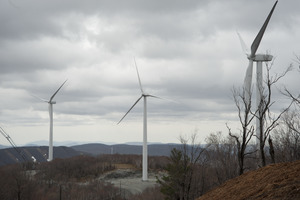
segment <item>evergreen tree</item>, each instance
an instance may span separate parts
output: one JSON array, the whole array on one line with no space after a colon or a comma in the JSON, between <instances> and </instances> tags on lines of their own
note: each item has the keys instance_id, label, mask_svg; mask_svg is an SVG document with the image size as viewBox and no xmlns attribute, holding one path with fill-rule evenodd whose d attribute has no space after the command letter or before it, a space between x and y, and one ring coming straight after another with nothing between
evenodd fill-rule
<instances>
[{"instance_id":1,"label":"evergreen tree","mask_svg":"<svg viewBox=\"0 0 300 200\"><path fill-rule=\"evenodd\" d=\"M164 175L161 179L158 179L158 182L161 186L161 192L165 195L167 200L175 200L184 199L182 198L186 187L186 182L187 174L189 174L190 169L188 156L184 156L181 150L175 148L171 150L170 160L171 162L166 166L167 175Z\"/></svg>"}]
</instances>

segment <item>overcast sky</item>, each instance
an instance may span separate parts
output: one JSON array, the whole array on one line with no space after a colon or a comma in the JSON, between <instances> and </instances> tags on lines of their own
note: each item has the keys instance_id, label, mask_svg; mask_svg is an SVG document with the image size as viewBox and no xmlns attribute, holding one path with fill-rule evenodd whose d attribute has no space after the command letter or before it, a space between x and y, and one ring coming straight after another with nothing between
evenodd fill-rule
<instances>
[{"instance_id":1,"label":"overcast sky","mask_svg":"<svg viewBox=\"0 0 300 200\"><path fill-rule=\"evenodd\" d=\"M19 146L33 141L44 140L48 141L49 133L49 122L48 105L32 96L32 94L48 100L61 84L68 78L67 82L54 99L58 102L54 106L54 141L101 142L121 143L142 141L143 105L142 100L118 126L117 123L139 97L140 91L133 58L135 57L144 89L147 93L178 101L176 102L152 98L148 99L148 142L178 143L179 135L189 135L197 130L201 142L211 132L221 131L226 134L226 122L236 130L238 119L231 92L232 87L242 87L248 61L242 50L235 30L238 30L249 47L274 4L274 0L223 0L192 0L188 1L172 0L157 1L135 0L112 1L112 0L77 1L65 0L40 1L36 0L1 0L0 5L0 124ZM298 65L294 62L295 54L300 56L300 2L296 0L279 1L274 12L258 51L264 53L268 50L275 58L272 73L280 73L292 62L296 68L278 83L277 88L285 86L295 93L299 92L299 80ZM289 101L274 91L274 113L284 108ZM9 145L4 137L0 137L0 144Z\"/></svg>"}]
</instances>

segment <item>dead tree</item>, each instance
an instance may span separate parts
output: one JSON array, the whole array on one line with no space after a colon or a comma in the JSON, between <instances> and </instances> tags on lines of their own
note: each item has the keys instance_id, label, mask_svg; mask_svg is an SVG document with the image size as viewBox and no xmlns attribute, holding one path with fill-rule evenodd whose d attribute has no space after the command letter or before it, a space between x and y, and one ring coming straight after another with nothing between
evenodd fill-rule
<instances>
[{"instance_id":1,"label":"dead tree","mask_svg":"<svg viewBox=\"0 0 300 200\"><path fill-rule=\"evenodd\" d=\"M242 128L239 134L236 134L232 133L231 128L226 124L229 134L230 137L234 138L237 146L238 153L239 173L240 175L244 173L244 169L245 169L244 165L245 157L253 153L253 151L247 151L247 147L254 133L254 127L251 123L255 116L251 114L251 95L250 93L250 97L248 101L245 96L245 89L241 92L235 88L233 88L232 92L235 104L238 111L238 117Z\"/></svg>"},{"instance_id":2,"label":"dead tree","mask_svg":"<svg viewBox=\"0 0 300 200\"><path fill-rule=\"evenodd\" d=\"M295 103L296 103L297 106L300 107L300 94L296 95L292 94L292 92L291 92L286 88L284 88L284 91L280 92L284 95L288 97ZM300 56L295 55L296 57L297 58L293 60L299 65L298 72L300 72Z\"/></svg>"},{"instance_id":3,"label":"dead tree","mask_svg":"<svg viewBox=\"0 0 300 200\"><path fill-rule=\"evenodd\" d=\"M238 175L237 171L239 164L238 165L237 153L236 142L235 144L234 138L230 137L231 136L224 137L221 132L218 132L214 133L210 133L208 137L205 140L208 145L210 145L208 149L209 154L210 168L214 171L216 179L216 185L218 185L222 184L226 181L235 177Z\"/></svg>"},{"instance_id":4,"label":"dead tree","mask_svg":"<svg viewBox=\"0 0 300 200\"><path fill-rule=\"evenodd\" d=\"M293 161L298 160L300 159L300 119L299 108L298 110L296 106L294 110L290 110L284 114L279 123L279 125L274 132L274 143L275 151L277 151L278 152L276 158L281 162L289 162Z\"/></svg>"},{"instance_id":5,"label":"dead tree","mask_svg":"<svg viewBox=\"0 0 300 200\"><path fill-rule=\"evenodd\" d=\"M292 102L277 115L277 116L270 111L270 109L275 102L271 99L272 95L272 90L274 85L290 71L292 70L292 65L289 66L284 72L280 74L276 74L273 76L270 75L270 71L273 65L273 63L270 64L266 63L266 68L267 70L266 75L265 86L260 89L261 97L257 111L255 113L251 113L258 119L259 123L259 132L262 133L258 136L256 136L259 140L259 156L260 164L258 165L265 166L266 166L265 145L267 139L274 128L278 125L278 121L282 115L283 114L289 109L292 104Z\"/></svg>"},{"instance_id":6,"label":"dead tree","mask_svg":"<svg viewBox=\"0 0 300 200\"><path fill-rule=\"evenodd\" d=\"M275 163L275 153L272 139L270 135L269 136L268 142L269 144L269 153L271 157L272 163Z\"/></svg>"}]
</instances>

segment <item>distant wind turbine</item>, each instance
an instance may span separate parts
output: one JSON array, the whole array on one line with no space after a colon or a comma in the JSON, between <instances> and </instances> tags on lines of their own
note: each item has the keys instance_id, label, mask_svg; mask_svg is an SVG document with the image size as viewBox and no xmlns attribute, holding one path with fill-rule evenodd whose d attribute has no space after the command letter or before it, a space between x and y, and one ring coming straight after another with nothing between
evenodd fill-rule
<instances>
[{"instance_id":1,"label":"distant wind turbine","mask_svg":"<svg viewBox=\"0 0 300 200\"><path fill-rule=\"evenodd\" d=\"M136 101L133 105L126 113L121 119L118 123L119 124L127 115L139 101L143 98L144 100L144 107L143 126L143 151L142 158L143 156L142 171L142 179L143 181L147 181L148 179L148 159L147 140L147 97L151 97L156 98L162 99L161 98L156 96L145 93L142 87L137 65L135 59L134 60L134 61L137 73L139 84L141 92L141 95Z\"/></svg>"},{"instance_id":2,"label":"distant wind turbine","mask_svg":"<svg viewBox=\"0 0 300 200\"><path fill-rule=\"evenodd\" d=\"M66 79L63 83L50 98L49 100L44 99L37 97L39 99L44 102L48 103L49 113L50 121L50 125L49 142L49 146L48 161L52 161L53 159L53 104L56 104L56 101L53 101L53 100L56 95L66 82L67 81Z\"/></svg>"},{"instance_id":3,"label":"distant wind turbine","mask_svg":"<svg viewBox=\"0 0 300 200\"><path fill-rule=\"evenodd\" d=\"M277 0L273 6L268 16L256 37L253 42L251 46L251 51L250 53L239 33L238 34L241 44L242 47L246 54L248 59L249 59L249 63L244 81L245 99L248 106L251 100L251 91L253 67L253 62L257 62L256 75L256 102L257 110L259 109L259 105L262 97L262 83L263 79L262 74L263 74L262 69L262 62L267 62L272 60L274 56L267 54L256 54L256 52L258 48L263 36L271 17L276 6L278 2L278 0ZM256 142L257 146L259 143L259 139L261 134L260 131L260 126L259 119L256 119L256 135L257 137Z\"/></svg>"}]
</instances>

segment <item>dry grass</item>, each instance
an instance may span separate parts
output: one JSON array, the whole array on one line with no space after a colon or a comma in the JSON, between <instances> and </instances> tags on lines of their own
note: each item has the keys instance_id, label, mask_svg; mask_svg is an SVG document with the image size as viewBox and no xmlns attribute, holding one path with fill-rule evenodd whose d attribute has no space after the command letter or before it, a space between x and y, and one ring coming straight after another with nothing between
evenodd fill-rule
<instances>
[{"instance_id":1,"label":"dry grass","mask_svg":"<svg viewBox=\"0 0 300 200\"><path fill-rule=\"evenodd\" d=\"M226 200L247 200L261 199L268 200L300 200L300 161L295 162L285 163L281 163L267 166L254 171L248 172L236 178L230 180L225 183L219 187L207 193L197 200L217 200L221 199Z\"/></svg>"}]
</instances>

